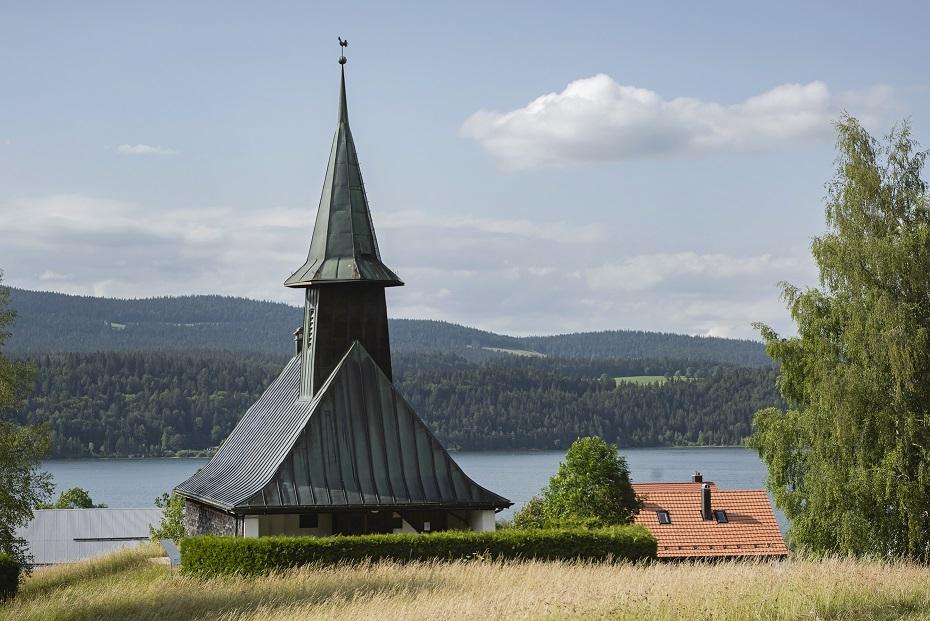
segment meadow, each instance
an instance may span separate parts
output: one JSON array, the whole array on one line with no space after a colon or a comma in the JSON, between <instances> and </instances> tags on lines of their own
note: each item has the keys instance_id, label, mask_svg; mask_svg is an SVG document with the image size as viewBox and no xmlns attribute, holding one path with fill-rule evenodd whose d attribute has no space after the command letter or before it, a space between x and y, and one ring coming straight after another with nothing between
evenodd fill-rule
<instances>
[{"instance_id":1,"label":"meadow","mask_svg":"<svg viewBox=\"0 0 930 621\"><path fill-rule=\"evenodd\" d=\"M614 380L617 385L625 383L639 385L661 385L668 382L668 378L663 375L645 375L643 376L629 376L615 377Z\"/></svg>"},{"instance_id":2,"label":"meadow","mask_svg":"<svg viewBox=\"0 0 930 621\"><path fill-rule=\"evenodd\" d=\"M149 557L161 554L157 545L148 546L69 566L37 570L23 585L19 598L0 607L0 620L163 620L280 621L295 619L481 619L604 619L635 620L710 619L717 621L753 619L930 619L930 572L924 567L907 563L847 559L797 560L770 563L742 562L621 565L554 562L495 562L479 559L462 562L384 563L329 567L308 567L262 578L195 579L151 561Z\"/></svg>"}]
</instances>

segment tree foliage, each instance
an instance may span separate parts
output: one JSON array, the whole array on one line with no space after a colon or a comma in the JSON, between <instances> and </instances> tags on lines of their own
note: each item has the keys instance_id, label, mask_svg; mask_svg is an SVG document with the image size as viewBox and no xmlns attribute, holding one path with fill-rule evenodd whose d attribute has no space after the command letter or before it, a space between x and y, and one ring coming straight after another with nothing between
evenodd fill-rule
<instances>
[{"instance_id":1,"label":"tree foliage","mask_svg":"<svg viewBox=\"0 0 930 621\"><path fill-rule=\"evenodd\" d=\"M0 553L0 604L16 596L19 586L20 579L23 570L23 566L19 561L8 554L4 553Z\"/></svg>"},{"instance_id":2,"label":"tree foliage","mask_svg":"<svg viewBox=\"0 0 930 621\"><path fill-rule=\"evenodd\" d=\"M33 507L49 498L52 490L51 476L39 470L40 461L48 450L49 438L47 429L43 426L19 426L9 421L0 419L0 553L9 554L26 568L29 560L29 553L24 543L15 537L16 529L27 524L33 518ZM18 407L29 390L32 376L32 366L20 361L12 361L3 356L3 347L16 314L7 307L9 296L8 290L0 286L0 415Z\"/></svg>"},{"instance_id":3,"label":"tree foliage","mask_svg":"<svg viewBox=\"0 0 930 621\"><path fill-rule=\"evenodd\" d=\"M547 519L544 500L539 496L534 496L516 512L507 527L518 529L524 529L545 528L547 524Z\"/></svg>"},{"instance_id":4,"label":"tree foliage","mask_svg":"<svg viewBox=\"0 0 930 621\"><path fill-rule=\"evenodd\" d=\"M155 505L162 509L162 517L158 527L150 526L150 536L153 541L159 541L163 539L169 539L178 544L184 536L184 498L175 493L165 493L155 499Z\"/></svg>"},{"instance_id":5,"label":"tree foliage","mask_svg":"<svg viewBox=\"0 0 930 621\"><path fill-rule=\"evenodd\" d=\"M11 360L2 354L5 350L4 344L11 335L11 327L16 316L16 312L9 307L10 291L0 284L0 412L17 407L27 394L32 383L33 369L31 365L24 361L18 360ZM2 283L3 272L0 270L0 283Z\"/></svg>"},{"instance_id":6,"label":"tree foliage","mask_svg":"<svg viewBox=\"0 0 930 621\"><path fill-rule=\"evenodd\" d=\"M103 508L107 506L104 504L94 504L93 500L90 495L85 489L79 487L75 487L62 492L56 502L52 503L40 503L36 508L43 509L72 509Z\"/></svg>"},{"instance_id":7,"label":"tree foliage","mask_svg":"<svg viewBox=\"0 0 930 621\"><path fill-rule=\"evenodd\" d=\"M817 552L903 556L930 561L930 202L921 175L927 153L919 151L907 124L893 130L883 145L871 137L854 118L846 117L837 124L839 153L836 173L828 188L826 207L827 232L812 243L812 252L820 273L820 288L805 290L785 284L784 295L797 328L797 337L781 338L767 326L759 326L771 357L782 364L778 383L789 410L770 408L758 412L752 442L769 467L769 486L791 523L790 537L796 547Z\"/></svg>"},{"instance_id":8,"label":"tree foliage","mask_svg":"<svg viewBox=\"0 0 930 621\"><path fill-rule=\"evenodd\" d=\"M513 522L514 528L564 527L569 526L602 527L629 523L642 506L632 487L628 465L616 447L597 437L586 437L575 440L567 451L565 458L540 497L534 498L515 515Z\"/></svg>"},{"instance_id":9,"label":"tree foliage","mask_svg":"<svg viewBox=\"0 0 930 621\"><path fill-rule=\"evenodd\" d=\"M40 427L20 426L0 420L0 551L11 555L24 565L28 563L29 553L23 542L14 537L17 528L24 526L32 520L34 507L49 498L53 488L50 475L39 470L40 461L48 450L49 437L46 429Z\"/></svg>"}]
</instances>

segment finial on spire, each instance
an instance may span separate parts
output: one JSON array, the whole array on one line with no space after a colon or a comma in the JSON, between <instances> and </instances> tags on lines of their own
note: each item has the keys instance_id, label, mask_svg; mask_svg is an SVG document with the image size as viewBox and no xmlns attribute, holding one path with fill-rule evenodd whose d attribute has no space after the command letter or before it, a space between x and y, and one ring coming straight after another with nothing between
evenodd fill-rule
<instances>
[{"instance_id":1,"label":"finial on spire","mask_svg":"<svg viewBox=\"0 0 930 621\"><path fill-rule=\"evenodd\" d=\"M344 50L348 45L348 40L344 40L340 37L337 37L339 42L340 47L342 48L342 52L338 62L340 65L344 65L347 61L347 60L344 54Z\"/></svg>"}]
</instances>

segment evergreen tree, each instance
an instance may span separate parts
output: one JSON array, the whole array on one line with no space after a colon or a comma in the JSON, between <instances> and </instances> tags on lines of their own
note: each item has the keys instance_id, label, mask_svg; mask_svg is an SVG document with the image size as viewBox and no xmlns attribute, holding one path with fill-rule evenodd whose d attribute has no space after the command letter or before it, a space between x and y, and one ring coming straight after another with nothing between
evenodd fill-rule
<instances>
[{"instance_id":1,"label":"evergreen tree","mask_svg":"<svg viewBox=\"0 0 930 621\"><path fill-rule=\"evenodd\" d=\"M828 231L811 244L820 273L820 288L804 290L785 284L784 294L797 328L797 337L781 338L768 327L759 325L771 357L782 364L778 383L789 410L770 408L757 412L752 443L768 465L770 486L779 505L791 521L790 540L799 548L822 553L865 554L930 559L930 286L930 201L921 175L927 153L918 151L907 124L893 131L883 145L871 137L854 118L846 117L838 123L838 154L836 175L828 187L826 210Z\"/></svg>"}]
</instances>

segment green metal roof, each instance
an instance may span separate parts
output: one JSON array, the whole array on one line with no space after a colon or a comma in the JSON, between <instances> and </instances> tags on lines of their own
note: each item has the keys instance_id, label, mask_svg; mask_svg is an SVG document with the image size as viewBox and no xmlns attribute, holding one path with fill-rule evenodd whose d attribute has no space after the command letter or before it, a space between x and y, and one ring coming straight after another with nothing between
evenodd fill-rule
<instances>
[{"instance_id":1,"label":"green metal roof","mask_svg":"<svg viewBox=\"0 0 930 621\"><path fill-rule=\"evenodd\" d=\"M404 284L395 273L382 263L361 174L355 145L349 125L346 99L344 65L342 69L338 125L333 141L307 261L284 282L287 287L308 287L312 285L336 282L360 282L375 283L384 286L398 286Z\"/></svg>"},{"instance_id":2,"label":"green metal roof","mask_svg":"<svg viewBox=\"0 0 930 621\"><path fill-rule=\"evenodd\" d=\"M300 358L296 355L254 405L248 410L208 464L175 488L180 495L235 513L259 513L299 509L464 508L501 509L512 505L511 501L488 490L471 480L442 446L361 344L356 341L348 350L313 400L300 399Z\"/></svg>"}]
</instances>

